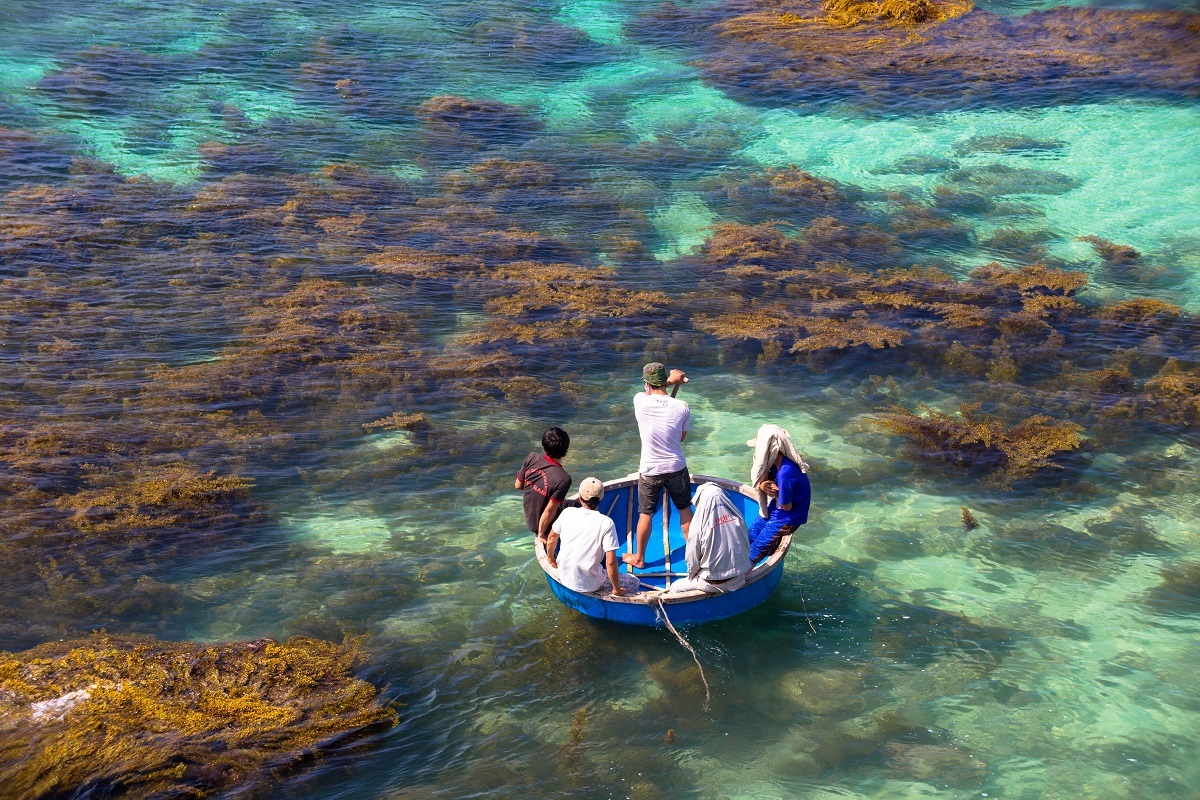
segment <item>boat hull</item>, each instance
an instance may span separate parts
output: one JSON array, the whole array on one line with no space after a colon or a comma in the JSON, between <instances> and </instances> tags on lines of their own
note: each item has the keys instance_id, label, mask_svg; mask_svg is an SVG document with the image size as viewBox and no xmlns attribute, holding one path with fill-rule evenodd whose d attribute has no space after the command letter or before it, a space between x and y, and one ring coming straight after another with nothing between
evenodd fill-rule
<instances>
[{"instance_id":1,"label":"boat hull","mask_svg":"<svg viewBox=\"0 0 1200 800\"><path fill-rule=\"evenodd\" d=\"M685 542L679 527L678 516L665 498L651 525L653 533L647 547L645 568L633 570L623 564L621 569L636 574L644 591L619 597L606 593L585 593L572 590L559 582L556 569L550 566L540 541L535 546L537 560L546 574L550 590L564 605L592 618L624 624L655 626L696 624L728 618L761 604L771 595L781 581L784 559L791 543L791 536L785 536L773 555L749 572L742 587L727 593L709 594L698 591L670 592L671 584L687 574L684 559ZM600 509L614 520L619 542L626 551L632 548L632 534L636 521L637 474L605 483L606 493ZM748 520L758 513L757 497L753 490L735 481L701 475L692 475L692 491L705 482L717 483Z\"/></svg>"},{"instance_id":2,"label":"boat hull","mask_svg":"<svg viewBox=\"0 0 1200 800\"><path fill-rule=\"evenodd\" d=\"M547 574L547 580L552 592L564 605L590 617L625 624L649 626L665 626L664 615L675 626L711 622L734 616L759 605L773 593L782 578L783 566L782 560L769 572L751 585L743 587L733 592L659 605L652 601L645 603L616 602L571 590Z\"/></svg>"}]
</instances>

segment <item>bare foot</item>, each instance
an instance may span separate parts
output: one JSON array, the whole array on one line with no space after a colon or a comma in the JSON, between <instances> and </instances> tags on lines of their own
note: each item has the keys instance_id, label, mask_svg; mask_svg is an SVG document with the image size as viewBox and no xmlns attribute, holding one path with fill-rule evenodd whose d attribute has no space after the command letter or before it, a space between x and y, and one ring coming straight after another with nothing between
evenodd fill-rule
<instances>
[{"instance_id":1,"label":"bare foot","mask_svg":"<svg viewBox=\"0 0 1200 800\"><path fill-rule=\"evenodd\" d=\"M622 555L623 562L635 568L641 568L645 566L644 558L642 555L635 553L627 553Z\"/></svg>"}]
</instances>

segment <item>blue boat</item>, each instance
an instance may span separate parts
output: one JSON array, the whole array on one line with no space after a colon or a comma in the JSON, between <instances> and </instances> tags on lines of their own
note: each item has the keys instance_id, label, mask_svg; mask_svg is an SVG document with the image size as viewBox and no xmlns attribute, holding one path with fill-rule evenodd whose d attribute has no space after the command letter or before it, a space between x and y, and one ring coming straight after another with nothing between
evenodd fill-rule
<instances>
[{"instance_id":1,"label":"blue boat","mask_svg":"<svg viewBox=\"0 0 1200 800\"><path fill-rule=\"evenodd\" d=\"M535 542L536 555L553 593L565 605L593 618L645 626L665 626L667 618L674 625L702 623L727 618L759 605L769 597L781 580L784 560L792 541L791 535L785 536L774 553L747 573L745 586L724 594L710 594L699 591L665 593L673 581L686 577L685 546L676 511L664 492L660 508L654 517L643 568L633 569L623 564L620 569L636 574L642 584L640 592L619 597L606 593L583 593L572 590L559 583L557 569L549 565L542 542ZM618 538L625 553L633 550L637 517L637 473L624 478L607 482L599 510L614 520ZM727 479L692 474L692 493L701 484L711 482L720 486L750 523L760 511L755 492L748 486Z\"/></svg>"}]
</instances>

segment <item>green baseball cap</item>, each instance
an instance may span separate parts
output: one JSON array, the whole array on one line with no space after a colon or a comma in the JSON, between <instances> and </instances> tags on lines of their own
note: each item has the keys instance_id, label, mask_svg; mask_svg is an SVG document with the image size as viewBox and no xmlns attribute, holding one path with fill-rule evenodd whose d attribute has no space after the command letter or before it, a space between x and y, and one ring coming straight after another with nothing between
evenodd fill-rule
<instances>
[{"instance_id":1,"label":"green baseball cap","mask_svg":"<svg viewBox=\"0 0 1200 800\"><path fill-rule=\"evenodd\" d=\"M665 366L659 362L651 362L644 366L642 374L644 383L653 387L662 387L666 385L668 374Z\"/></svg>"}]
</instances>

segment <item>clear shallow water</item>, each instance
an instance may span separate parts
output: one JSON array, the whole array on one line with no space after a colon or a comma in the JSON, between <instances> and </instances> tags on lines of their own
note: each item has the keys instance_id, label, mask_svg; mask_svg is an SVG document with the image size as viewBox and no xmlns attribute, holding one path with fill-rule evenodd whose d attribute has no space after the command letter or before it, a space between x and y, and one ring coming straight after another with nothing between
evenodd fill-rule
<instances>
[{"instance_id":1,"label":"clear shallow water","mask_svg":"<svg viewBox=\"0 0 1200 800\"><path fill-rule=\"evenodd\" d=\"M964 234L932 239L918 258L958 273L995 259L1025 264L995 231L1026 232L1041 256L1091 275L1090 298L1155 294L1194 311L1200 306L1200 113L1196 104L1127 97L1034 109L871 115L847 106L814 113L740 103L701 80L694 50L627 34L625 23L651 3L356 5L331 3L186 4L137 2L40 8L4 2L7 37L0 51L0 125L23 134L5 137L3 190L43 184L67 192L50 223L10 194L2 210L16 226L33 220L70 243L50 252L24 240L5 251L8 291L48 301L5 307L5 422L24 427L46 418L81 420L110 439L255 480L251 511L210 525L227 543L140 570L176 588L171 606L71 614L70 598L30 612L8 648L101 626L197 640L366 635L367 675L400 705L401 725L362 750L339 753L278 786L277 797L851 797L1189 797L1198 793L1195 597L1161 592L1162 568L1199 559L1195 435L1184 428L1090 435L1101 444L1064 488L1034 481L1006 491L911 463L863 418L899 398L951 408L963 397L885 354L852 354L820 369L717 356L648 326L544 356L527 347L520 369L557 387L548 401L438 384L380 389L361 373L288 366L257 417L206 445L222 411L239 420L246 401L203 369L248 357L278 317L259 314L307 277L362 285L399 340L425 360L458 355L458 341L489 319L478 299L431 291L363 268L365 255L413 236L410 212L488 156L552 164L558 182L456 196L561 241L562 259L613 266L621 284L681 294L692 287L686 258L718 221L760 222L769 213L734 203L723 189L765 168L791 165L861 189L864 213L886 213L898 191L928 203L939 186L966 186L1009 212L959 215ZM650 357L687 358L695 429L686 448L693 471L739 476L749 467L744 441L765 420L785 425L814 465L815 510L778 593L760 610L690 633L715 692L708 712L690 659L667 634L594 625L557 606L532 560L510 474L548 423L572 432L571 472L616 477L636 468L637 438L628 407L640 363ZM445 146L413 116L418 103L444 93L514 104L532 116L474 149ZM330 163L355 164L392 182L375 194L328 190L310 176ZM1156 270L1134 278L1105 267L1083 234L1135 247ZM77 156L153 182L98 189L70 171ZM435 432L367 432L361 425L396 410L427 412ZM161 367L198 370L195 383L155 378ZM461 219L441 200L429 215ZM235 378L252 384L261 357ZM964 531L962 505L981 523ZM74 214L70 236L51 227ZM869 380L895 372L895 389Z\"/></svg>"}]
</instances>

